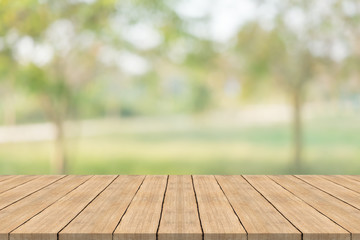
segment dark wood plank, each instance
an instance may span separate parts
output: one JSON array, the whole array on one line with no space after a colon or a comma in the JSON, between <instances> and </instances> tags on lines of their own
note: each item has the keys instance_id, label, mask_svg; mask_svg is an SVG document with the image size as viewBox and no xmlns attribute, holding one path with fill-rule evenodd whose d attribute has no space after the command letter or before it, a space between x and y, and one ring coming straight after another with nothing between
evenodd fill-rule
<instances>
[{"instance_id":1,"label":"dark wood plank","mask_svg":"<svg viewBox=\"0 0 360 240\"><path fill-rule=\"evenodd\" d=\"M245 174L244 178L258 191L280 212L298 229L303 233L303 240L350 240L350 234L345 230L332 221L299 198L266 176L246 176Z\"/></svg>"},{"instance_id":2,"label":"dark wood plank","mask_svg":"<svg viewBox=\"0 0 360 240\"><path fill-rule=\"evenodd\" d=\"M214 176L193 176L195 190L198 203L199 213L204 234L204 240L246 240L247 238L246 232L240 222L233 210L226 197L217 183Z\"/></svg>"}]
</instances>

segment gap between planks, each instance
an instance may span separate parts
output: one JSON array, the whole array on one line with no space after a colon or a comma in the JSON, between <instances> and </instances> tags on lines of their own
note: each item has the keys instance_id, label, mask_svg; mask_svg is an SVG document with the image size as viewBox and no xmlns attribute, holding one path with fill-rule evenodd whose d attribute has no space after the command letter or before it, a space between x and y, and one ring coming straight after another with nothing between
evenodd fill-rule
<instances>
[{"instance_id":1,"label":"gap between planks","mask_svg":"<svg viewBox=\"0 0 360 240\"><path fill-rule=\"evenodd\" d=\"M191 187L191 191L193 195L193 203L195 214L197 220L198 228L197 232L190 236L182 235L183 239L200 239L204 240L221 239L226 239L229 237L234 237L230 239L251 239L254 235L249 231L250 227L243 222L244 218L236 209L240 207L234 205L235 194L232 198L227 192L231 190L224 190L225 185L224 185L218 180L216 176L200 176L186 175L188 178L188 183ZM347 191L353 191L353 193L358 194L356 189L350 189L352 183L355 185L360 183L355 177L351 177L347 186L343 186L333 179L327 179L323 176L323 180L337 185L338 187L326 189L317 184L323 183L324 182L319 180L316 184L310 178L299 176L292 176L289 180L294 181L298 184L302 183L307 185L300 185L307 191L317 192L311 188L317 189L322 193L318 193L321 198L330 200L335 199L342 202L340 205L339 209L345 209L351 212L351 207L356 208L355 214L359 210L360 204L355 198L353 199L346 195ZM358 239L357 227L352 225L349 221L334 221L335 215L328 216L329 214L328 209L318 210L320 206L315 204L312 199L302 198L299 194L289 190L290 184L289 186L287 180L276 181L276 177L272 176L268 176L267 178L298 198L304 203L312 208L342 228L347 225L351 228L352 236L354 240ZM168 203L166 200L169 193L169 180L175 175L166 175L166 181L164 181L165 185L162 185L157 189L159 195L162 191L162 197L158 197L157 200L159 214L157 224L154 224L153 231L146 239L150 239L161 240L162 229L162 225L166 219L163 214L170 214L166 208ZM221 214L221 212L214 210L214 212L207 212L204 208L205 203L212 207L217 208L223 207L232 220L224 219L222 220L236 225L232 230L231 228L225 229L233 233L232 235L220 234L215 234L211 232L211 227L215 227L209 223L210 220L206 218L208 214L218 217L216 214ZM267 207L271 206L273 213L279 215L292 225L298 232L301 236L300 239L322 239L315 236L309 238L304 236L303 230L293 223L293 220L289 219L289 214L278 209L278 205L273 203L271 199L269 200L267 195L262 193L257 187L252 184L255 182L249 182L249 179L256 179L250 176L244 176L238 175L246 184L241 186L246 186L247 183L252 190L247 191L256 191L257 196L261 201L260 196L266 201ZM115 228L111 233L111 239L126 239L126 236L130 236L131 232L121 238L116 230L120 228L124 217L127 218L128 210L132 208L132 205L139 194L144 194L144 183L147 179L147 176L145 176L135 192L125 210L116 224ZM119 176L117 175L110 183L103 188L83 207L65 224L56 234L56 239L63 240L58 235L64 230L88 208L112 185ZM12 238L12 233L50 207L58 202L58 201L77 189L82 185L89 181L93 176L90 176L89 178L73 189L28 219L9 233L8 239L13 240L17 240L17 238ZM6 182L11 182L9 178L4 177L0 182L6 190L3 193L9 192L18 187L23 186L37 179L37 177L29 177L30 181L24 181L19 178L11 181L20 184L10 184L8 189L3 183ZM42 190L62 180L61 178L28 194L13 203L18 203L26 199L35 194L41 193ZM213 206L211 202L207 202L207 197L209 196L206 187L212 180L216 185L211 186L212 193L215 194L217 203ZM337 239L347 239L345 234L340 231ZM0 215L2 210L8 208L10 205L0 209ZM252 238L255 239L262 239L264 236L259 235L258 238ZM141 199L137 199L138 204L141 204ZM293 237L297 238L295 232ZM24 239L20 236L19 240ZM344 204L348 205L350 207L346 207ZM168 237L171 235L162 235ZM293 179L297 179L300 183ZM134 240L138 238L130 238ZM181 238L173 238L177 240ZM140 240L141 235L138 235ZM271 239L265 237L264 239ZM152 178L151 174L149 178Z\"/></svg>"}]
</instances>

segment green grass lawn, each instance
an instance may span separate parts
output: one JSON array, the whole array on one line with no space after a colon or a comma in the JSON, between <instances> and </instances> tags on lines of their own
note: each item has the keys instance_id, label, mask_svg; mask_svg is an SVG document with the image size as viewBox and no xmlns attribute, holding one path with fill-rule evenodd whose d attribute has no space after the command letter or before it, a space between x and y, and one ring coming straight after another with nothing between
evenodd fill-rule
<instances>
[{"instance_id":1,"label":"green grass lawn","mask_svg":"<svg viewBox=\"0 0 360 240\"><path fill-rule=\"evenodd\" d=\"M70 139L68 143L69 153L69 166L71 174L290 174L294 173L311 174L360 174L360 123L357 117L342 116L342 117L312 120L305 123L303 166L301 170L295 170L292 164L291 139L291 127L287 124L282 124L266 126L238 127L217 127L203 126L175 131L171 129L148 132L138 132L116 130L117 126L110 126L115 131L94 137ZM47 142L4 144L0 145L0 174L44 174L51 173L51 166L52 142ZM121 127L126 129L126 125Z\"/></svg>"}]
</instances>

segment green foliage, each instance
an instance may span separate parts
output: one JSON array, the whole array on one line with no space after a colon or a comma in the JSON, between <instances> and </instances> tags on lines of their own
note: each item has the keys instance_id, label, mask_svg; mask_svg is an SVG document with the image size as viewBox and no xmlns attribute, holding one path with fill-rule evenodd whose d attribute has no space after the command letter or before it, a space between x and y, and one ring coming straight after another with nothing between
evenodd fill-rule
<instances>
[{"instance_id":1,"label":"green foliage","mask_svg":"<svg viewBox=\"0 0 360 240\"><path fill-rule=\"evenodd\" d=\"M13 1L9 0L2 0L0 3L0 35L6 35L10 29L16 29L20 33L24 33L36 37L42 34L44 29L51 23L52 18L51 13L48 8L45 4L41 4L36 0Z\"/></svg>"},{"instance_id":2,"label":"green foliage","mask_svg":"<svg viewBox=\"0 0 360 240\"><path fill-rule=\"evenodd\" d=\"M270 3L274 12L273 18L267 20L270 27L265 27L260 17L247 21L238 31L234 38L225 43L220 43L209 37L201 37L188 30L192 25L199 24L205 28L210 26L210 16L195 18L180 16L175 7L180 1L134 0L59 1L33 0L14 1L4 0L0 2L0 42L4 45L0 50L0 81L15 81L18 89L31 93L42 101L49 98L55 111L64 112L64 119L73 111L83 110L84 117L112 113L129 115L138 114L152 114L162 112L190 111L202 112L216 105L217 97L222 96L223 87L229 77L234 75L241 82L242 94L241 99L251 98L267 91L276 96L279 88L284 89L284 94L293 93L297 88L301 91L310 80L315 80L325 73L340 79L348 79L358 75L359 54L356 49L357 29L360 17L359 11L349 14L343 6L347 4L356 4L356 1L333 1L328 6L328 13L317 10L308 3L301 1L258 1L259 7ZM52 49L52 58L42 65L31 61L21 61L17 55L17 46L24 37L29 37L36 47L47 45ZM148 64L148 70L139 75L126 73L122 68L117 66L120 60L101 60L105 48L115 55L125 51L140 57ZM317 54L312 50L312 43L327 43L329 38L341 41L353 50L340 62L333 61L329 53ZM141 48L129 37L126 31L143 24L159 35L159 43L149 48ZM67 50L57 46L57 42L49 41L49 34L56 24L67 22L70 28L69 36ZM306 16L304 29L298 30L291 27L287 18L295 10ZM183 86L173 92L166 90L163 86L171 83L174 78L181 79ZM339 24L343 24L348 32L354 35L351 38L339 30ZM86 104L90 102L94 105L94 111Z\"/></svg>"}]
</instances>

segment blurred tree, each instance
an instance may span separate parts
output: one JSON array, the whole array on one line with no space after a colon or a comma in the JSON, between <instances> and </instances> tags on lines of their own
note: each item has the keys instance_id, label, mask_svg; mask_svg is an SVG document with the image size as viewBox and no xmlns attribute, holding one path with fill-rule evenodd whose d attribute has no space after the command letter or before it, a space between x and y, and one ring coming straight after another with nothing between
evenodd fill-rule
<instances>
[{"instance_id":1,"label":"blurred tree","mask_svg":"<svg viewBox=\"0 0 360 240\"><path fill-rule=\"evenodd\" d=\"M337 11L335 16L338 23L338 29L335 40L333 42L334 47L341 48L345 52L344 59L339 59L341 60L332 64L334 65L340 65L340 69L338 66L338 79L340 79L340 85L342 82L342 88L344 88L344 80L346 80L349 89L346 90L351 93L355 93L359 94L360 88L360 40L360 2L355 0L342 0L336 2Z\"/></svg>"},{"instance_id":2,"label":"blurred tree","mask_svg":"<svg viewBox=\"0 0 360 240\"><path fill-rule=\"evenodd\" d=\"M16 86L26 89L39 99L46 114L55 127L55 144L54 165L56 173L62 174L66 172L65 131L64 120L76 113L79 93L83 86L94 78L96 73L96 61L99 51L99 39L95 36L104 36L98 33L106 30L108 18L115 9L115 1L97 1L89 4L82 1L63 1L63 2L28 0L20 2L8 1L0 1L0 18L2 23L0 27L0 36L5 39L0 58L2 62L1 72L3 81L12 81L16 78ZM22 74L13 78L13 73ZM84 42L84 39L90 39L90 42Z\"/></svg>"},{"instance_id":3,"label":"blurred tree","mask_svg":"<svg viewBox=\"0 0 360 240\"><path fill-rule=\"evenodd\" d=\"M5 124L14 124L16 117L14 99L15 85L16 75L18 67L18 59L16 55L15 48L22 36L29 34L37 38L41 35L43 30L50 21L48 21L50 16L44 6L38 6L38 2L35 0L27 0L20 2L5 0L0 2L0 80L1 88L3 88L2 92L4 116Z\"/></svg>"},{"instance_id":4,"label":"blurred tree","mask_svg":"<svg viewBox=\"0 0 360 240\"><path fill-rule=\"evenodd\" d=\"M2 24L0 28L0 35L7 41L1 51L0 61L3 63L0 70L2 78L11 84L11 79L16 80L16 86L25 89L39 99L41 105L49 120L55 125L55 146L54 165L56 173L67 173L67 164L65 142L65 128L64 123L67 118L76 116L80 102L84 97L84 89L109 67L115 79L121 70L113 71L115 66L122 68L130 58L143 58L152 63L153 68L161 69L161 59L167 58L168 50L182 39L190 37L183 26L183 20L179 18L168 2L162 1L129 0L123 1L109 0L87 1L48 1L26 0L20 3L5 0L0 2L0 17ZM148 46L144 39L138 40L136 29L144 31L155 31L162 44ZM196 110L203 109L206 103L203 97L208 93L204 84L194 84ZM190 53L189 60L192 69L196 68L194 61L200 64L208 52L206 47L202 47L201 54ZM150 79L159 79L164 77L164 73L158 72L156 77L152 76L155 72L147 71L141 75L150 74ZM9 76L18 72L19 76ZM151 87L145 93L150 93ZM195 59L201 55L202 59ZM198 39L192 36L193 41ZM25 50L24 54L21 49Z\"/></svg>"},{"instance_id":5,"label":"blurred tree","mask_svg":"<svg viewBox=\"0 0 360 240\"><path fill-rule=\"evenodd\" d=\"M87 109L95 107L107 113L128 116L158 112L179 111L203 112L219 100L227 81L238 75L245 87L244 96L251 96L260 88L264 89L271 82L285 90L292 104L293 114L294 162L297 169L301 169L302 153L302 110L308 82L318 76L320 63L330 76L337 69L330 64L338 65L336 61L342 61L342 68L337 73L341 77L359 76L359 4L354 0L337 0L330 3L293 0L279 1L273 0L259 1L260 5L273 12L273 18L264 20L261 15L240 29L234 43L226 42L225 50L209 35L210 21L209 16L195 18L183 16L177 12L175 7L179 0L97 0L93 1L77 0L52 1L46 0L27 0L19 1L1 0L0 8L0 81L5 93L25 89L39 99L43 110L55 127L56 132L54 165L57 173L67 172L65 144L65 120L76 117L85 104ZM340 43L349 45L351 54L344 57L344 61L331 51ZM8 119L13 119L12 101L8 101ZM346 28L346 33L341 33L341 22ZM91 96L90 90L96 92L95 97Z\"/></svg>"},{"instance_id":6,"label":"blurred tree","mask_svg":"<svg viewBox=\"0 0 360 240\"><path fill-rule=\"evenodd\" d=\"M255 89L262 85L264 81L274 81L283 88L290 98L293 111L293 162L296 170L301 172L303 156L303 137L302 108L304 102L306 86L309 81L315 79L318 73L316 66L324 63L328 59L332 59L328 52L319 52L319 47L328 48L328 40L338 28L331 15L336 13L336 0L332 4L316 3L293 0L287 1L267 1L260 3L276 9L275 13L270 26L264 27L263 25L264 21L261 17L247 24L238 34L235 49L240 55L243 68L248 80L246 88ZM330 72L334 69L325 68Z\"/></svg>"}]
</instances>

